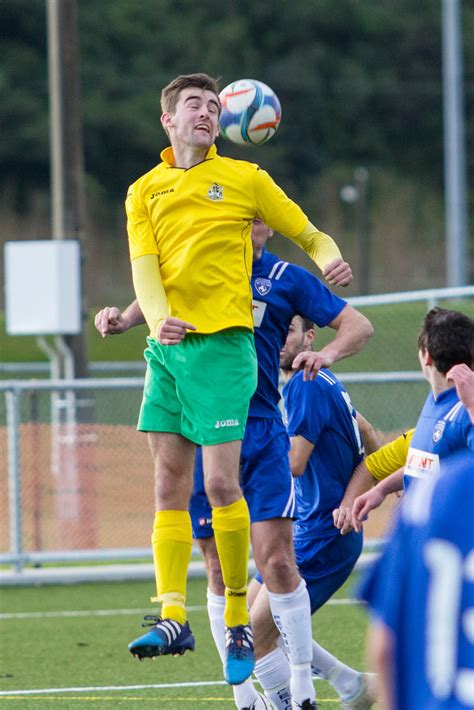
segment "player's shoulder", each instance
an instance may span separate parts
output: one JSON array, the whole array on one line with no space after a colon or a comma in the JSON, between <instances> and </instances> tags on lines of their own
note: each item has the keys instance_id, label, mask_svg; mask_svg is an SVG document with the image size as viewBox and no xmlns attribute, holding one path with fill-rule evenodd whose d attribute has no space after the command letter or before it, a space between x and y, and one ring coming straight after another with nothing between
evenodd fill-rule
<instances>
[{"instance_id":1,"label":"player's shoulder","mask_svg":"<svg viewBox=\"0 0 474 710\"><path fill-rule=\"evenodd\" d=\"M130 185L127 192L127 196L132 194L137 195L141 194L157 181L166 168L165 164L161 162L139 177L132 183Z\"/></svg>"},{"instance_id":2,"label":"player's shoulder","mask_svg":"<svg viewBox=\"0 0 474 710\"><path fill-rule=\"evenodd\" d=\"M214 158L217 162L231 170L244 174L253 175L260 171L261 169L259 165L255 163L248 161L218 154L216 154L215 158Z\"/></svg>"}]
</instances>

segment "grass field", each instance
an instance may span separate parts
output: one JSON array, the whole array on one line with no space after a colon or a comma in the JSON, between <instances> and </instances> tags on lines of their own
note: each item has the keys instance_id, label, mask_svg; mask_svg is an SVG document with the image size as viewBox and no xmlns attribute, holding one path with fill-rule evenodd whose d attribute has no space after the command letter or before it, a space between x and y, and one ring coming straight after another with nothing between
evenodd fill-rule
<instances>
[{"instance_id":1,"label":"grass field","mask_svg":"<svg viewBox=\"0 0 474 710\"><path fill-rule=\"evenodd\" d=\"M126 644L141 633L141 617L149 610L148 600L152 590L150 583L140 582L18 588L3 588L0 593L0 704L12 710L61 708L61 710L125 708L172 710L210 707L223 710L234 707L231 688L223 682L219 659L210 634L205 606L205 580L190 580L188 592L189 616L197 644L195 653L176 658L165 657L140 663L132 658ZM350 599L352 585L350 581L313 619L313 632L319 642L350 665L363 669L366 613ZM325 681L316 681L319 707L328 709L340 707L335 693Z\"/></svg>"}]
</instances>

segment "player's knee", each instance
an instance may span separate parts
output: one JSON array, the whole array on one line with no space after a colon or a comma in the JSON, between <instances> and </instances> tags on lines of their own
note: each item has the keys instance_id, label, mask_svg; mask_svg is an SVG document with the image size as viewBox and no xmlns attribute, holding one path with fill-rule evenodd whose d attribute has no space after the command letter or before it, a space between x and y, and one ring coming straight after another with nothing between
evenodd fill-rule
<instances>
[{"instance_id":1,"label":"player's knee","mask_svg":"<svg viewBox=\"0 0 474 710\"><path fill-rule=\"evenodd\" d=\"M283 584L287 583L291 584L297 573L293 555L290 551L282 550L274 550L269 553L262 556L262 560L257 565L260 572L265 582L269 581L272 587L270 580Z\"/></svg>"}]
</instances>

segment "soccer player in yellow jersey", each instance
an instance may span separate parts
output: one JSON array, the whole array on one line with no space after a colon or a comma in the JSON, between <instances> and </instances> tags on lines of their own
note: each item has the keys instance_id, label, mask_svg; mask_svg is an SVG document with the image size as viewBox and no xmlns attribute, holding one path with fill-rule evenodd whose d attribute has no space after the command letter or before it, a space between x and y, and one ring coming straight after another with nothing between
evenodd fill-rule
<instances>
[{"instance_id":1,"label":"soccer player in yellow jersey","mask_svg":"<svg viewBox=\"0 0 474 710\"><path fill-rule=\"evenodd\" d=\"M195 446L202 445L206 492L213 508L213 527L226 590L226 654L224 672L227 682L238 685L250 675L255 664L246 597L249 538L249 513L239 485L239 458L249 402L256 386L256 360L253 340L252 299L250 280L252 265L251 231L253 218L259 217L272 228L295 241L314 259L331 285L348 285L353 274L331 238L317 230L294 202L256 164L220 157L214 145L219 129L220 105L216 81L203 73L177 77L162 91L162 124L172 146L161 153L162 162L131 185L126 199L127 221L134 286L139 305L151 332L145 354L148 366L138 428L147 432L155 469L156 512L152 538L157 581L157 601L162 603L161 618L155 618L151 630L128 645L131 653L139 658L182 653L195 647L186 617L185 602L187 571L191 553L192 538L188 504L192 487Z\"/></svg>"}]
</instances>

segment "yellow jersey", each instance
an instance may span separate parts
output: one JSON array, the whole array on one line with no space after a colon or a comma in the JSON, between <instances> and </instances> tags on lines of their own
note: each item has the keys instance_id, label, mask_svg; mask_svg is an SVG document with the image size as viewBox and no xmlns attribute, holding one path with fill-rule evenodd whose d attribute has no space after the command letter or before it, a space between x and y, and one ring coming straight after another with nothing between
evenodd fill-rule
<instances>
[{"instance_id":1,"label":"yellow jersey","mask_svg":"<svg viewBox=\"0 0 474 710\"><path fill-rule=\"evenodd\" d=\"M364 461L371 475L377 480L381 480L387 477L405 465L408 451L415 429L410 429L396 439L386 444L373 453L367 456Z\"/></svg>"},{"instance_id":2,"label":"yellow jersey","mask_svg":"<svg viewBox=\"0 0 474 710\"><path fill-rule=\"evenodd\" d=\"M127 226L131 261L145 255L157 255L170 315L192 323L201 333L212 333L226 328L238 326L253 330L252 297L250 282L253 257L251 238L252 222L256 216L276 231L292 239L301 234L308 222L307 215L276 184L266 171L249 162L218 156L215 146L211 146L204 161L188 169L174 167L173 149L167 148L161 154L162 162L131 185L126 200Z\"/></svg>"}]
</instances>

